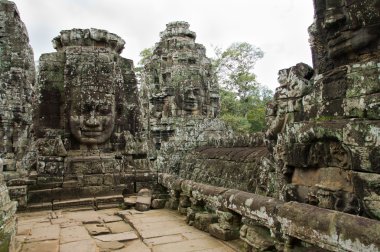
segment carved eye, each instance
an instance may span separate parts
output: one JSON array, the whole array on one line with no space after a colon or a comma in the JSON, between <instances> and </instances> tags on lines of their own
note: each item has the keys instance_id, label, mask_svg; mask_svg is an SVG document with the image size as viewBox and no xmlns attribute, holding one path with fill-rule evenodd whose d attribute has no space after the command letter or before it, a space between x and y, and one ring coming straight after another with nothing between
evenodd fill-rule
<instances>
[{"instance_id":1,"label":"carved eye","mask_svg":"<svg viewBox=\"0 0 380 252\"><path fill-rule=\"evenodd\" d=\"M102 115L107 115L111 113L111 105L104 104L102 105L97 106L97 112L98 112Z\"/></svg>"},{"instance_id":2,"label":"carved eye","mask_svg":"<svg viewBox=\"0 0 380 252\"><path fill-rule=\"evenodd\" d=\"M93 107L91 104L87 103L85 103L83 107L83 111L87 113L92 111Z\"/></svg>"}]
</instances>

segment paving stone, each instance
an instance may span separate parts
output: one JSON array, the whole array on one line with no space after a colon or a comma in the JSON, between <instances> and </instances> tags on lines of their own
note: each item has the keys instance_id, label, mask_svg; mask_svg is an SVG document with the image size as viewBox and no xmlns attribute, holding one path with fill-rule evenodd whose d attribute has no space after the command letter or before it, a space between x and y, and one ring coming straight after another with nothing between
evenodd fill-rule
<instances>
[{"instance_id":1,"label":"paving stone","mask_svg":"<svg viewBox=\"0 0 380 252\"><path fill-rule=\"evenodd\" d=\"M86 224L85 227L90 235L99 235L106 234L110 233L110 231L105 224Z\"/></svg>"},{"instance_id":2,"label":"paving stone","mask_svg":"<svg viewBox=\"0 0 380 252\"><path fill-rule=\"evenodd\" d=\"M108 242L96 241L96 245L97 245L100 251L101 252L103 251L116 250L124 248L126 246L123 243L115 241Z\"/></svg>"},{"instance_id":3,"label":"paving stone","mask_svg":"<svg viewBox=\"0 0 380 252\"><path fill-rule=\"evenodd\" d=\"M185 232L180 235L183 235L186 239L190 240L202 238L203 238L211 236L207 233L199 230L193 227L190 227L188 232Z\"/></svg>"},{"instance_id":4,"label":"paving stone","mask_svg":"<svg viewBox=\"0 0 380 252\"><path fill-rule=\"evenodd\" d=\"M150 250L141 240L134 240L126 243L126 247L122 249L118 250L113 251L115 252L151 252L151 248Z\"/></svg>"},{"instance_id":5,"label":"paving stone","mask_svg":"<svg viewBox=\"0 0 380 252\"><path fill-rule=\"evenodd\" d=\"M237 251L233 249L226 246L222 246L222 247L213 248L204 250L200 250L203 252L235 252Z\"/></svg>"},{"instance_id":6,"label":"paving stone","mask_svg":"<svg viewBox=\"0 0 380 252\"><path fill-rule=\"evenodd\" d=\"M153 238L154 237L171 235L185 233L185 232L189 232L189 226L185 226L168 228L162 226L161 229L155 229L142 231L138 230L139 233L143 239Z\"/></svg>"},{"instance_id":7,"label":"paving stone","mask_svg":"<svg viewBox=\"0 0 380 252\"><path fill-rule=\"evenodd\" d=\"M192 251L202 250L203 251L207 249L228 249L227 247L223 246L223 244L218 241L214 239L206 238L202 238L204 239L198 239L194 240L184 241L173 243L164 244L153 246L152 252L175 252L179 251L183 252ZM217 251L225 251L223 250L214 250Z\"/></svg>"},{"instance_id":8,"label":"paving stone","mask_svg":"<svg viewBox=\"0 0 380 252\"><path fill-rule=\"evenodd\" d=\"M138 239L138 237L134 231L128 231L130 232L126 232L114 234L110 234L95 236L94 238L98 240L106 242L111 241L126 241L131 240Z\"/></svg>"},{"instance_id":9,"label":"paving stone","mask_svg":"<svg viewBox=\"0 0 380 252\"><path fill-rule=\"evenodd\" d=\"M156 237L152 238L144 239L144 243L148 245L149 246L151 246L163 244L177 242L186 240L186 238L180 234L174 234L176 235L171 235Z\"/></svg>"},{"instance_id":10,"label":"paving stone","mask_svg":"<svg viewBox=\"0 0 380 252\"><path fill-rule=\"evenodd\" d=\"M101 217L104 217L105 215L100 214L92 210L88 211L84 211L72 212L66 212L63 214L65 218L75 220L80 221L84 224L92 224L101 223Z\"/></svg>"},{"instance_id":11,"label":"paving stone","mask_svg":"<svg viewBox=\"0 0 380 252\"><path fill-rule=\"evenodd\" d=\"M70 220L66 218L59 218L55 219L51 219L51 223L54 224L60 224L70 222Z\"/></svg>"},{"instance_id":12,"label":"paving stone","mask_svg":"<svg viewBox=\"0 0 380 252\"><path fill-rule=\"evenodd\" d=\"M81 252L97 252L98 250L95 241L91 239L92 240L81 240L73 242L65 243L60 245L60 252L72 252L76 251Z\"/></svg>"},{"instance_id":13,"label":"paving stone","mask_svg":"<svg viewBox=\"0 0 380 252\"><path fill-rule=\"evenodd\" d=\"M109 215L111 216L105 216L101 219L106 223L115 222L122 221L122 218L118 216L114 215Z\"/></svg>"},{"instance_id":14,"label":"paving stone","mask_svg":"<svg viewBox=\"0 0 380 252\"><path fill-rule=\"evenodd\" d=\"M44 241L32 242L23 244L22 249L23 252L58 252L59 250L59 244L58 240L46 240L48 241Z\"/></svg>"},{"instance_id":15,"label":"paving stone","mask_svg":"<svg viewBox=\"0 0 380 252\"><path fill-rule=\"evenodd\" d=\"M30 224L26 225L18 225L17 230L17 235L24 235L28 236L32 234L31 233L32 225Z\"/></svg>"},{"instance_id":16,"label":"paving stone","mask_svg":"<svg viewBox=\"0 0 380 252\"><path fill-rule=\"evenodd\" d=\"M129 224L124 222L125 221L118 221L120 222L115 222L107 223L106 225L110 230L113 233L120 233L124 232L133 231L133 229Z\"/></svg>"},{"instance_id":17,"label":"paving stone","mask_svg":"<svg viewBox=\"0 0 380 252\"><path fill-rule=\"evenodd\" d=\"M69 220L68 222L64 222L60 224L59 224L61 228L65 228L75 226L79 226L83 225L82 222L74 220Z\"/></svg>"},{"instance_id":18,"label":"paving stone","mask_svg":"<svg viewBox=\"0 0 380 252\"><path fill-rule=\"evenodd\" d=\"M183 226L187 226L188 225L184 222L179 220L172 220L168 221L162 221L152 222L144 223L146 222L135 223L133 220L132 223L136 229L143 231L148 230L161 230L164 226L165 228L166 229L175 228Z\"/></svg>"},{"instance_id":19,"label":"paving stone","mask_svg":"<svg viewBox=\"0 0 380 252\"><path fill-rule=\"evenodd\" d=\"M84 226L71 226L73 227L62 228L61 230L60 239L60 243L62 244L76 241L85 240L91 239L91 238L86 229Z\"/></svg>"},{"instance_id":20,"label":"paving stone","mask_svg":"<svg viewBox=\"0 0 380 252\"><path fill-rule=\"evenodd\" d=\"M31 235L25 239L29 242L38 241L52 240L56 240L59 239L60 232L60 228L59 225L49 225L51 226L37 227L32 229L31 231Z\"/></svg>"}]
</instances>

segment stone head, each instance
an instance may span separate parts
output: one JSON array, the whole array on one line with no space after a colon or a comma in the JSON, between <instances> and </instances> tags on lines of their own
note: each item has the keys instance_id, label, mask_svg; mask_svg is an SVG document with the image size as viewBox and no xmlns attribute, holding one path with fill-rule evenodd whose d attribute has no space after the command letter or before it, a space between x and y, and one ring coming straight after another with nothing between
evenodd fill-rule
<instances>
[{"instance_id":1,"label":"stone head","mask_svg":"<svg viewBox=\"0 0 380 252\"><path fill-rule=\"evenodd\" d=\"M190 83L190 85L181 85L177 90L175 96L175 102L179 110L182 110L189 114L194 115L200 115L202 112L202 106L204 102L205 93L207 92L203 86L198 83Z\"/></svg>"},{"instance_id":2,"label":"stone head","mask_svg":"<svg viewBox=\"0 0 380 252\"><path fill-rule=\"evenodd\" d=\"M315 17L316 27L318 35L324 37L323 43L326 48L325 52L331 60L335 61L335 65L348 64L361 57L367 56L378 50L379 41L380 35L379 31L380 27L380 0L314 0L315 10Z\"/></svg>"},{"instance_id":3,"label":"stone head","mask_svg":"<svg viewBox=\"0 0 380 252\"><path fill-rule=\"evenodd\" d=\"M125 42L116 35L103 30L93 29L74 29L62 31L60 35L53 40L53 44L58 52L42 55L40 61L41 68L40 75L42 95L40 109L40 125L48 128L63 129L72 148L77 148L83 146L90 148L96 148L101 145L105 148L111 148L112 144L119 147L118 140L123 139L119 135L126 131L134 134L137 129L139 110L136 79L133 70L133 62L123 58L119 55ZM51 98L54 93L55 101ZM47 109L43 106L52 107Z\"/></svg>"},{"instance_id":4,"label":"stone head","mask_svg":"<svg viewBox=\"0 0 380 252\"><path fill-rule=\"evenodd\" d=\"M69 119L70 130L73 135L80 143L88 145L95 145L102 144L110 138L115 126L115 116L116 118L115 109L116 106L115 101L115 95L111 93L104 93L96 92L96 87L91 86L81 90L77 89L72 90L72 93L78 95L80 100L73 99L70 104Z\"/></svg>"},{"instance_id":5,"label":"stone head","mask_svg":"<svg viewBox=\"0 0 380 252\"><path fill-rule=\"evenodd\" d=\"M155 47L152 56L145 66L146 74L146 83L150 92L151 114L152 118L160 119L162 117L214 117L218 114L219 108L219 99L218 88L212 77L211 62L206 56L206 50L203 45L195 43L196 34L190 30L187 22L180 21L167 24L165 30L160 33L160 40Z\"/></svg>"}]
</instances>

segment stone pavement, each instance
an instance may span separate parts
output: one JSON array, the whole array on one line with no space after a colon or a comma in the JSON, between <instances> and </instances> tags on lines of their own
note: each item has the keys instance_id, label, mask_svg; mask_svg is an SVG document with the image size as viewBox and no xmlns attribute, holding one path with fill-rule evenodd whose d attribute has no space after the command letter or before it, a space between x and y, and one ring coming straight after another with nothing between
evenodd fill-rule
<instances>
[{"instance_id":1,"label":"stone pavement","mask_svg":"<svg viewBox=\"0 0 380 252\"><path fill-rule=\"evenodd\" d=\"M96 211L92 210L74 210L44 211L18 214L17 251L28 252L104 252L108 251L129 252L153 252L201 251L205 252L218 251L238 251L239 242L224 242L216 239L206 233L186 224L185 219L175 211L164 209L141 212L134 210L121 210L116 208Z\"/></svg>"}]
</instances>

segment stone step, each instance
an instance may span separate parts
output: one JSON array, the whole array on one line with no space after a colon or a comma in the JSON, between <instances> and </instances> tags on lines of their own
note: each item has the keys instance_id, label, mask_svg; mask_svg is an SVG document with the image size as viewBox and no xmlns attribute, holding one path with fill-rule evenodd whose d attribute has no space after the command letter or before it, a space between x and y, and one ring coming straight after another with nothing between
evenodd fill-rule
<instances>
[{"instance_id":1,"label":"stone step","mask_svg":"<svg viewBox=\"0 0 380 252\"><path fill-rule=\"evenodd\" d=\"M83 208L83 207L87 209L94 209L95 207L95 202L94 198L82 198L80 199L67 200L59 201L53 201L52 205L52 209L55 210L78 207Z\"/></svg>"},{"instance_id":2,"label":"stone step","mask_svg":"<svg viewBox=\"0 0 380 252\"><path fill-rule=\"evenodd\" d=\"M33 203L29 204L25 210L30 211L53 210L57 210L71 208L80 208L81 210L88 209L86 210L93 209L103 209L119 207L124 201L124 197L121 195L109 195L111 196L96 197L82 198L66 200L62 200L60 201L54 200L50 202Z\"/></svg>"}]
</instances>

